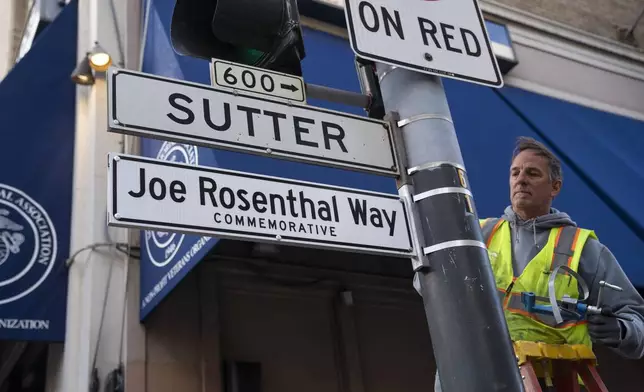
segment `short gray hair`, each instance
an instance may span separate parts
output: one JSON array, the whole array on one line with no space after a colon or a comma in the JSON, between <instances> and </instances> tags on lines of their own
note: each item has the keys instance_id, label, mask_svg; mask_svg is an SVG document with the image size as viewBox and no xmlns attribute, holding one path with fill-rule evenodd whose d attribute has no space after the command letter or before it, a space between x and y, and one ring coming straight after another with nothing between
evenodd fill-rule
<instances>
[{"instance_id":1,"label":"short gray hair","mask_svg":"<svg viewBox=\"0 0 644 392\"><path fill-rule=\"evenodd\" d=\"M544 157L548 160L549 172L549 176L551 181L559 180L563 181L563 175L560 160L542 143L532 138L523 136L518 138L512 156L512 162L520 152L527 150L531 150L537 155Z\"/></svg>"}]
</instances>

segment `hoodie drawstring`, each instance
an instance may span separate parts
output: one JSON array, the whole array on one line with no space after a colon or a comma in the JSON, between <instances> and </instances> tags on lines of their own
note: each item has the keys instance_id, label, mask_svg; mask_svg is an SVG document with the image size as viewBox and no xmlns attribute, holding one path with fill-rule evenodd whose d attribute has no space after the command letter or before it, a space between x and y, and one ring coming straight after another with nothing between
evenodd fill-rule
<instances>
[{"instance_id":1,"label":"hoodie drawstring","mask_svg":"<svg viewBox=\"0 0 644 392\"><path fill-rule=\"evenodd\" d=\"M536 247L539 248L539 246L537 242L536 227L536 218L535 220L534 218L527 221L531 223L533 231L533 242ZM516 217L511 221L511 225L514 226L515 240L515 241L518 245L519 241L519 231Z\"/></svg>"},{"instance_id":2,"label":"hoodie drawstring","mask_svg":"<svg viewBox=\"0 0 644 392\"><path fill-rule=\"evenodd\" d=\"M539 247L537 243L536 228L536 220L534 220L532 221L533 233L533 238L534 244L538 249Z\"/></svg>"}]
</instances>

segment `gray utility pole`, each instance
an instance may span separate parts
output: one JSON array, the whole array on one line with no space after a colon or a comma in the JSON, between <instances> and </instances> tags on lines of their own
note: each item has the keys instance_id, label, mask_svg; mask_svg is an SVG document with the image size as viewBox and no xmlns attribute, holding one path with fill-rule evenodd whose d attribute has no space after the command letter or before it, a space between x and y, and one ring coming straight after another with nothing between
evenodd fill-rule
<instances>
[{"instance_id":1,"label":"gray utility pole","mask_svg":"<svg viewBox=\"0 0 644 392\"><path fill-rule=\"evenodd\" d=\"M414 266L423 300L443 392L493 392L497 391L518 392L524 389L487 254L468 184L461 153L441 79L437 77L378 63L377 68L384 105L397 129L393 131L401 136L406 162L400 162L401 171L408 170L399 180L399 193L414 201L410 213L416 220L415 228L421 258Z\"/></svg>"}]
</instances>

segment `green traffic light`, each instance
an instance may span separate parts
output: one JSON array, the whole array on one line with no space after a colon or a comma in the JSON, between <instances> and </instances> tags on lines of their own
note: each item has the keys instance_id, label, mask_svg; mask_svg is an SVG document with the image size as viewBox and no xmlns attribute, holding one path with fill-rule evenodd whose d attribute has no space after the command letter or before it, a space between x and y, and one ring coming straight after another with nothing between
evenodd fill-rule
<instances>
[{"instance_id":1,"label":"green traffic light","mask_svg":"<svg viewBox=\"0 0 644 392\"><path fill-rule=\"evenodd\" d=\"M176 0L170 30L172 46L176 53L208 60L217 59L239 63L300 76L302 72L300 63L305 55L304 47L296 0ZM254 9L256 15L248 15L249 9Z\"/></svg>"},{"instance_id":2,"label":"green traffic light","mask_svg":"<svg viewBox=\"0 0 644 392\"><path fill-rule=\"evenodd\" d=\"M237 48L238 55L234 57L238 57L238 62L246 64L253 65L257 64L260 59L265 55L265 53L254 49Z\"/></svg>"}]
</instances>

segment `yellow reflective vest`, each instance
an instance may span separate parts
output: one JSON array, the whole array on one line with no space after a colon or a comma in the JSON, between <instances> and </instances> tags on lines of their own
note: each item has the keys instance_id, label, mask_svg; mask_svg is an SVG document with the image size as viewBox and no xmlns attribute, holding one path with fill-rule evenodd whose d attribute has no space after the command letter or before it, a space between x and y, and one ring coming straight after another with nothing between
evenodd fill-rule
<instances>
[{"instance_id":1,"label":"yellow reflective vest","mask_svg":"<svg viewBox=\"0 0 644 392\"><path fill-rule=\"evenodd\" d=\"M524 270L517 278L513 274L511 232L509 222L498 218L480 219L482 230L495 278L499 298L502 303L512 341L535 341L556 344L582 344L592 347L586 321L577 322L573 321L557 326L553 316L527 313L521 301L521 292L532 292L537 296L548 297L548 282L551 272L559 265L565 265L577 272L583 247L588 238L597 238L593 231L570 226L551 229L546 246L528 263ZM566 294L573 298L579 298L577 280L570 275L559 273L555 281L556 296L559 300ZM537 304L550 304L537 301Z\"/></svg>"}]
</instances>

